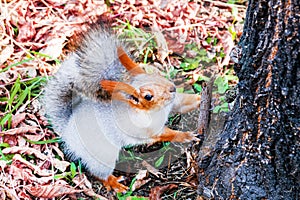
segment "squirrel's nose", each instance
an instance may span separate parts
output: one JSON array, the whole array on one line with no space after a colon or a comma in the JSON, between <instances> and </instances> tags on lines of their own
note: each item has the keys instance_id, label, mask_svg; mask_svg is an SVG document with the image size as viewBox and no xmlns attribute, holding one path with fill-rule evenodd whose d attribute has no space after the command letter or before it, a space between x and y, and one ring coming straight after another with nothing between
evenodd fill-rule
<instances>
[{"instance_id":1,"label":"squirrel's nose","mask_svg":"<svg viewBox=\"0 0 300 200\"><path fill-rule=\"evenodd\" d=\"M175 86L171 86L169 90L171 93L177 92L176 91L176 87Z\"/></svg>"}]
</instances>

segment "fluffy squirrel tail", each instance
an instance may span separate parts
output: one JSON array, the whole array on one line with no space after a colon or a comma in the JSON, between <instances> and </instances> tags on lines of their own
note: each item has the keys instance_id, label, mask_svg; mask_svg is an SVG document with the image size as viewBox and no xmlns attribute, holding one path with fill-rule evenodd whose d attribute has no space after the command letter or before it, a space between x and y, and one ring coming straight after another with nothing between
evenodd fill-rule
<instances>
[{"instance_id":1,"label":"fluffy squirrel tail","mask_svg":"<svg viewBox=\"0 0 300 200\"><path fill-rule=\"evenodd\" d=\"M57 132L61 132L67 123L72 113L72 110L74 99L78 96L74 90L74 79L75 81L74 73L77 73L75 63L76 61L74 56L72 56L64 62L59 70L54 77L51 77L46 86L44 92L42 100L45 110L47 116L51 121L54 128Z\"/></svg>"},{"instance_id":2,"label":"fluffy squirrel tail","mask_svg":"<svg viewBox=\"0 0 300 200\"><path fill-rule=\"evenodd\" d=\"M110 94L101 87L100 82L102 80L122 81L126 73L126 70L120 62L117 50L119 46L124 46L122 42L116 38L116 36L108 31L100 28L94 28L81 37L77 50L70 55L62 64L55 76L50 79L45 87L43 101L46 114L51 121L56 131L62 132L72 114L72 110L77 103L80 103L81 98L86 98L95 101L102 101L110 98Z\"/></svg>"}]
</instances>

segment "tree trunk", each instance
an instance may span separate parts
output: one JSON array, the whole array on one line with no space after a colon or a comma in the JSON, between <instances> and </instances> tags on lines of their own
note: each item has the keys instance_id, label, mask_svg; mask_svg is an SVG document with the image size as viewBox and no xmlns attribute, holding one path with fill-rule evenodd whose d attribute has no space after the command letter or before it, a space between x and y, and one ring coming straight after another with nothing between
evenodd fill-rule
<instances>
[{"instance_id":1,"label":"tree trunk","mask_svg":"<svg viewBox=\"0 0 300 200\"><path fill-rule=\"evenodd\" d=\"M294 200L299 199L300 161L300 59L300 13L299 0L249 0L248 8L243 33L237 49L241 49L241 54L236 58L235 71L239 78L238 93L233 110L226 122L223 130L217 143L212 151L204 157L199 151L199 186L198 191L200 196L206 199L286 199Z\"/></svg>"}]
</instances>

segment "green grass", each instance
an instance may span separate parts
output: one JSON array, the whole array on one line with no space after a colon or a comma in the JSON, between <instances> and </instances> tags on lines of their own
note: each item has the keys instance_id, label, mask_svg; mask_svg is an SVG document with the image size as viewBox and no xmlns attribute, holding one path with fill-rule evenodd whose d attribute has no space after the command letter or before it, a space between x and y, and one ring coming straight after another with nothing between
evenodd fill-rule
<instances>
[{"instance_id":1,"label":"green grass","mask_svg":"<svg viewBox=\"0 0 300 200\"><path fill-rule=\"evenodd\" d=\"M75 177L77 174L81 174L82 172L82 166L80 161L79 160L77 165L73 162L70 163L70 165L69 170L66 170L66 172L60 174L58 173L54 175L54 179L64 179L70 182L71 184L72 182L72 181Z\"/></svg>"},{"instance_id":2,"label":"green grass","mask_svg":"<svg viewBox=\"0 0 300 200\"><path fill-rule=\"evenodd\" d=\"M193 43L185 46L185 51L193 51L195 54L196 55L190 58L183 55L183 60L180 65L181 68L185 71L190 71L200 67L203 67L208 64L214 62L214 58L209 58L206 50L198 47L197 44ZM214 40L210 41L211 42Z\"/></svg>"},{"instance_id":3,"label":"green grass","mask_svg":"<svg viewBox=\"0 0 300 200\"><path fill-rule=\"evenodd\" d=\"M32 144L36 144L40 145L44 144L59 143L61 142L61 138L49 139L50 140L39 141L35 141L29 140L25 138L26 141Z\"/></svg>"},{"instance_id":4,"label":"green grass","mask_svg":"<svg viewBox=\"0 0 300 200\"><path fill-rule=\"evenodd\" d=\"M24 59L20 61L10 65L1 70L0 69L0 73L4 72L12 68L13 67L15 67L31 61L35 59L33 57L29 57L31 58Z\"/></svg>"},{"instance_id":5,"label":"green grass","mask_svg":"<svg viewBox=\"0 0 300 200\"><path fill-rule=\"evenodd\" d=\"M182 55L182 59L181 63L179 67L169 66L168 72L165 76L169 79L175 78L178 73L182 73L194 70L197 68L206 69L206 67L214 63L217 63L217 59L226 57L221 47L221 52L216 52L212 54L201 48L195 43L185 45L185 52L190 51L194 52L195 56L191 57L187 57L186 54ZM116 27L116 30L121 30L120 38L126 38L126 42L130 43L137 49L140 56L144 63L152 62L150 58L149 60L149 55L157 51L157 45L155 39L153 35L139 28L134 27L128 22L120 22L120 26ZM235 73L231 69L229 73L225 72L221 73L217 77L214 84L217 88L217 93L221 94L221 96L229 89L232 81L237 81L237 77L233 74ZM196 92L200 93L202 90L201 82L205 81L206 82L210 80L210 77L203 76L199 76L199 78L193 86ZM212 37L208 36L206 40L207 44L214 46L216 46L219 42L217 38ZM236 40L236 33L233 26L231 26L228 31L232 34L232 40ZM225 109L225 102L220 96L220 101L224 103L224 104L220 105L223 108L217 110L221 111L229 111ZM191 92L189 91L184 91L183 88L178 88L178 92ZM233 4L239 1L230 1L227 3ZM226 68L224 71L228 71Z\"/></svg>"},{"instance_id":6,"label":"green grass","mask_svg":"<svg viewBox=\"0 0 300 200\"><path fill-rule=\"evenodd\" d=\"M5 113L7 114L0 119L0 124L2 128L2 130L10 129L11 125L11 120L13 113L15 113L21 106L25 104L29 104L32 99L33 98L38 97L41 93L41 85L46 82L46 77L38 77L21 80L20 75L12 86L9 92L9 96L7 97L1 97L0 100L2 102L7 102L6 106L5 106L4 110L0 110ZM7 123L7 127L5 127L6 122Z\"/></svg>"},{"instance_id":7,"label":"green grass","mask_svg":"<svg viewBox=\"0 0 300 200\"><path fill-rule=\"evenodd\" d=\"M19 76L13 84L6 87L9 91L9 96L0 98L0 102L7 102L6 106L2 107L0 111L4 112L6 114L0 119L0 123L2 130L7 130L11 128L11 124L12 116L24 105L29 105L33 98L37 98L41 93L41 87L46 81L46 77L28 77L25 79ZM131 26L129 22L122 22L120 27L116 27L117 30L123 29L120 37L127 37L126 41L132 44L136 48L141 61L144 63L152 62L154 53L157 51L157 45L154 36L150 33L148 33L141 29ZM204 49L199 48L196 44L190 44L185 47L186 51L195 51L195 56L191 58L183 55L181 59L181 64L177 67L171 65L167 74L166 72L166 77L172 79L179 73L189 72L198 68L205 69L211 63L216 63L217 58L222 58L225 56L223 51L215 53L213 57L208 57L208 52ZM231 86L232 82L236 82L237 78L234 74L233 70L230 67L223 70L225 71L217 76L214 83L215 89L214 93L219 95L220 104L214 108L213 112L229 111L227 102L225 101L224 94ZM161 167L165 161L166 157L166 153L174 151L177 152L170 146L169 142L164 143L162 148L157 151L157 157L152 164L156 168ZM59 179L63 178L70 181L79 173L81 173L81 164L71 163L68 171L60 174L55 174L55 179ZM127 160L140 161L144 159L141 156L136 154L129 146L127 149L127 155L120 155L120 162L129 161ZM149 198L133 196L132 186L136 180L136 178L131 181L130 190L124 194L118 193L117 198L121 200L129 199L140 200L148 199ZM210 81L210 77L203 76L199 76L198 81L192 85L199 94L202 90L201 82ZM35 59L35 57L30 57L8 66L1 70L0 72L4 72L14 67L31 61ZM10 161L13 155L4 155L1 150L10 146L6 143L0 143L0 152L1 160ZM60 142L60 139L49 139L51 140L37 141L26 140L28 143L41 145L58 142ZM216 46L218 42L217 38L208 37L205 41L209 44ZM42 57L49 58L51 57L37 52L30 51L31 54L37 57ZM230 26L229 30L232 35L232 39L236 40L236 34L234 28ZM183 89L183 88L178 88L177 92L190 92ZM61 63L57 60L55 60L56 64ZM175 191L174 198L177 195Z\"/></svg>"},{"instance_id":8,"label":"green grass","mask_svg":"<svg viewBox=\"0 0 300 200\"><path fill-rule=\"evenodd\" d=\"M121 33L119 35L120 38L125 38L126 43L128 43L135 49L137 49L137 53L142 61L144 63L148 63L151 56L157 47L154 36L152 34L145 31L143 29L137 28L133 26L128 22L119 21L121 25L114 28L114 29L120 31L121 29Z\"/></svg>"},{"instance_id":9,"label":"green grass","mask_svg":"<svg viewBox=\"0 0 300 200\"><path fill-rule=\"evenodd\" d=\"M132 196L133 193L132 188L133 185L137 179L135 178L133 178L129 187L129 192L128 190L125 194L119 193L117 193L117 196L118 200L147 200L150 198L144 197Z\"/></svg>"},{"instance_id":10,"label":"green grass","mask_svg":"<svg viewBox=\"0 0 300 200\"><path fill-rule=\"evenodd\" d=\"M12 86L8 85L6 87L9 91L9 97L0 97L0 102L6 103L6 106L1 108L0 111L6 114L0 119L0 123L2 130L10 129L12 116L21 106L29 104L32 98L38 97L41 93L41 87L46 81L46 77L20 77L20 74L17 79ZM12 64L6 67L0 71L2 73L7 71L14 67L22 65L40 57L50 58L51 57L46 55L38 52L29 51L28 57L18 62ZM58 65L59 61L55 60ZM3 126L7 123L7 127Z\"/></svg>"}]
</instances>

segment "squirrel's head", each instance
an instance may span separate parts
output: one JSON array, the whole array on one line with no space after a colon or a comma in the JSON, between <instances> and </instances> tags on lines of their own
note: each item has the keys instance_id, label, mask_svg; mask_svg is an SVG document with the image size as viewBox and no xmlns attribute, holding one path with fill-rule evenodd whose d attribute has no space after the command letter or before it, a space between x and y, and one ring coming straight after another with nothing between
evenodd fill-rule
<instances>
[{"instance_id":1,"label":"squirrel's head","mask_svg":"<svg viewBox=\"0 0 300 200\"><path fill-rule=\"evenodd\" d=\"M127 54L124 51L122 47L118 47L118 56L121 63L130 73L131 77L130 82L128 83L106 80L102 80L100 84L104 90L108 91L112 96L112 100L117 100L126 102L132 107L137 109L150 111L151 110L159 110L170 104L174 101L176 90L175 85L171 82L157 74L147 74L138 64L131 60Z\"/></svg>"}]
</instances>

